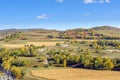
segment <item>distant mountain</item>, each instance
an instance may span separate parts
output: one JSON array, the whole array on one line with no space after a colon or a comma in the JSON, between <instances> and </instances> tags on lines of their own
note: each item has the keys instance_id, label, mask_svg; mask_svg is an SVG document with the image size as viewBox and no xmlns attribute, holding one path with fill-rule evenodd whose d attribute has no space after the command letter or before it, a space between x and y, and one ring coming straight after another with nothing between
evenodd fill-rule
<instances>
[{"instance_id":1,"label":"distant mountain","mask_svg":"<svg viewBox=\"0 0 120 80\"><path fill-rule=\"evenodd\" d=\"M0 30L0 32L4 33L8 33L11 32L9 33L14 32L23 32L35 30L47 30L45 29L39 28L27 29L18 29L14 28L12 29L8 29Z\"/></svg>"},{"instance_id":2,"label":"distant mountain","mask_svg":"<svg viewBox=\"0 0 120 80\"><path fill-rule=\"evenodd\" d=\"M114 30L116 31L120 30L120 28L118 28L110 26L97 26L99 27L94 27L91 29L98 30Z\"/></svg>"},{"instance_id":3,"label":"distant mountain","mask_svg":"<svg viewBox=\"0 0 120 80\"><path fill-rule=\"evenodd\" d=\"M0 30L0 32L5 33L14 32L19 30L15 29L3 29L5 30Z\"/></svg>"},{"instance_id":4,"label":"distant mountain","mask_svg":"<svg viewBox=\"0 0 120 80\"><path fill-rule=\"evenodd\" d=\"M11 28L13 29L8 29L0 30L0 32L9 32L7 33L12 32L16 32L14 31L19 32L17 31L23 32L28 31L41 30L48 30L49 32L49 29L37 28L32 28L28 29L30 28L26 29L21 29ZM120 30L120 28L109 26L96 26L98 27L89 28L88 31L89 29L100 30L118 30L116 31ZM76 29L68 29L73 31L74 30L78 31L81 30L86 30L88 29L82 28L78 28ZM53 30L54 31L58 31L60 30L56 30L52 29L51 32ZM68 31L67 29L66 31Z\"/></svg>"}]
</instances>

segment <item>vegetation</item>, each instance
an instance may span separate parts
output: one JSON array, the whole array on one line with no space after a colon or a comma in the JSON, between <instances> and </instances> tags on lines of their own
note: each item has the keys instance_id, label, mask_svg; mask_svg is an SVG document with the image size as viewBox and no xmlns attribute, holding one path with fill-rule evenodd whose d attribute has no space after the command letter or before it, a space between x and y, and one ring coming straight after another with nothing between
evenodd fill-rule
<instances>
[{"instance_id":1,"label":"vegetation","mask_svg":"<svg viewBox=\"0 0 120 80\"><path fill-rule=\"evenodd\" d=\"M77 29L71 29L63 31L53 30L38 29L18 30L20 29L16 30L18 29L11 31L13 30L8 31L10 30L5 30L1 33L0 38L1 41L5 41L9 42L13 40L21 40L25 41L23 40L34 41L47 40L58 39L56 40L61 39L88 39L86 40L93 39L99 39L114 40L119 40L120 38L119 34L120 35L119 29L120 30L119 28L116 28L108 26L99 26L101 27L96 27L88 29L79 28Z\"/></svg>"},{"instance_id":2,"label":"vegetation","mask_svg":"<svg viewBox=\"0 0 120 80\"><path fill-rule=\"evenodd\" d=\"M52 68L58 67L67 68L65 67L76 68L81 68L97 70L113 70L120 71L120 44L119 40L116 40L120 38L118 36L114 36L114 37L106 35L99 33L98 29L99 30L106 30L106 28L106 27L99 28L98 26L98 28L86 29L80 29L61 31L55 31L56 35L53 35L53 31L49 31L43 30L44 31L34 30L34 31L38 33L52 33L48 35L45 36L47 37L46 40L49 36L49 39L70 39L65 41L61 43L59 41L54 45L45 46L45 44L43 44L36 46L32 44L26 45L22 47L18 48L11 48L1 47L0 52L0 64L1 70L7 72L11 73L11 76L15 77L16 79L20 79L24 78L25 74L31 70L32 69L38 69L42 68L46 69L50 67L54 67ZM18 39L22 38L23 33L19 32L14 33L16 34L11 34L4 39L7 41L9 41ZM93 39L91 40L74 40L72 39ZM27 33L28 35L28 32L24 32L24 36L26 36ZM48 44L48 42L44 42L47 44ZM112 28L107 28L107 29L111 29ZM27 39L29 39L28 36L27 37ZM114 39L115 39L115 40L111 40Z\"/></svg>"},{"instance_id":3,"label":"vegetation","mask_svg":"<svg viewBox=\"0 0 120 80\"><path fill-rule=\"evenodd\" d=\"M3 40L7 42L12 41L10 40L22 39L23 39L23 36L21 32L15 32L10 34L9 34L4 37Z\"/></svg>"}]
</instances>

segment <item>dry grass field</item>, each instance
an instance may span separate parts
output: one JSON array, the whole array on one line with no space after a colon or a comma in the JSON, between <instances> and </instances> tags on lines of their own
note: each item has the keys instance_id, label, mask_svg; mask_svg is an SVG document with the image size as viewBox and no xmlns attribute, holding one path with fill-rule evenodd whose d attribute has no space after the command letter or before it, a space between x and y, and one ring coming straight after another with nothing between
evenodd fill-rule
<instances>
[{"instance_id":1,"label":"dry grass field","mask_svg":"<svg viewBox=\"0 0 120 80\"><path fill-rule=\"evenodd\" d=\"M41 45L50 46L54 45L58 42L28 42L25 44L1 44L1 46L11 48L19 48L25 46L23 45L28 45L32 44L36 46L43 46ZM61 41L60 43L62 43Z\"/></svg>"},{"instance_id":2,"label":"dry grass field","mask_svg":"<svg viewBox=\"0 0 120 80\"><path fill-rule=\"evenodd\" d=\"M1 44L1 46L9 48L19 48L24 46L26 44Z\"/></svg>"},{"instance_id":3,"label":"dry grass field","mask_svg":"<svg viewBox=\"0 0 120 80\"><path fill-rule=\"evenodd\" d=\"M57 42L27 42L27 44L32 44L38 46L43 46L41 45L50 46L55 45ZM62 43L62 42L61 41L61 43Z\"/></svg>"},{"instance_id":4,"label":"dry grass field","mask_svg":"<svg viewBox=\"0 0 120 80\"><path fill-rule=\"evenodd\" d=\"M94 70L80 69L66 68L68 69L57 69L43 70L32 70L31 73L33 76L46 78L56 80L120 80L120 72L110 71L102 71Z\"/></svg>"}]
</instances>

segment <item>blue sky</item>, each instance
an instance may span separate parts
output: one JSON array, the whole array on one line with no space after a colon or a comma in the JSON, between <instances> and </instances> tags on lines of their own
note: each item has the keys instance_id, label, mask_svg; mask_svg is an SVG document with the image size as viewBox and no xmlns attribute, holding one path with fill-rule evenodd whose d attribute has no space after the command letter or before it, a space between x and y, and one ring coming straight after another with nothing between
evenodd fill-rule
<instances>
[{"instance_id":1,"label":"blue sky","mask_svg":"<svg viewBox=\"0 0 120 80\"><path fill-rule=\"evenodd\" d=\"M67 29L78 28L86 28L104 25L108 25L118 27L120 28L120 0L0 0L0 29L15 28L37 28L54 29L63 30Z\"/></svg>"}]
</instances>

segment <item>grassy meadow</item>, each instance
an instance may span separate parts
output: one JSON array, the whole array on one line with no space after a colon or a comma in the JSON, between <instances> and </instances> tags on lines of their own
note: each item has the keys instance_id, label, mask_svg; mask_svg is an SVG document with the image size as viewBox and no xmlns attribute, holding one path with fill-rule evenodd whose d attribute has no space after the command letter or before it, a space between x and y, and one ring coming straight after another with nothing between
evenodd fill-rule
<instances>
[{"instance_id":1,"label":"grassy meadow","mask_svg":"<svg viewBox=\"0 0 120 80\"><path fill-rule=\"evenodd\" d=\"M31 73L33 76L46 78L50 80L119 80L120 79L119 75L120 77L120 72L110 71L106 71L92 70L84 69L80 69L74 68L76 69L71 68L67 68L65 69L53 69L45 70L47 69L43 70L32 70Z\"/></svg>"}]
</instances>

